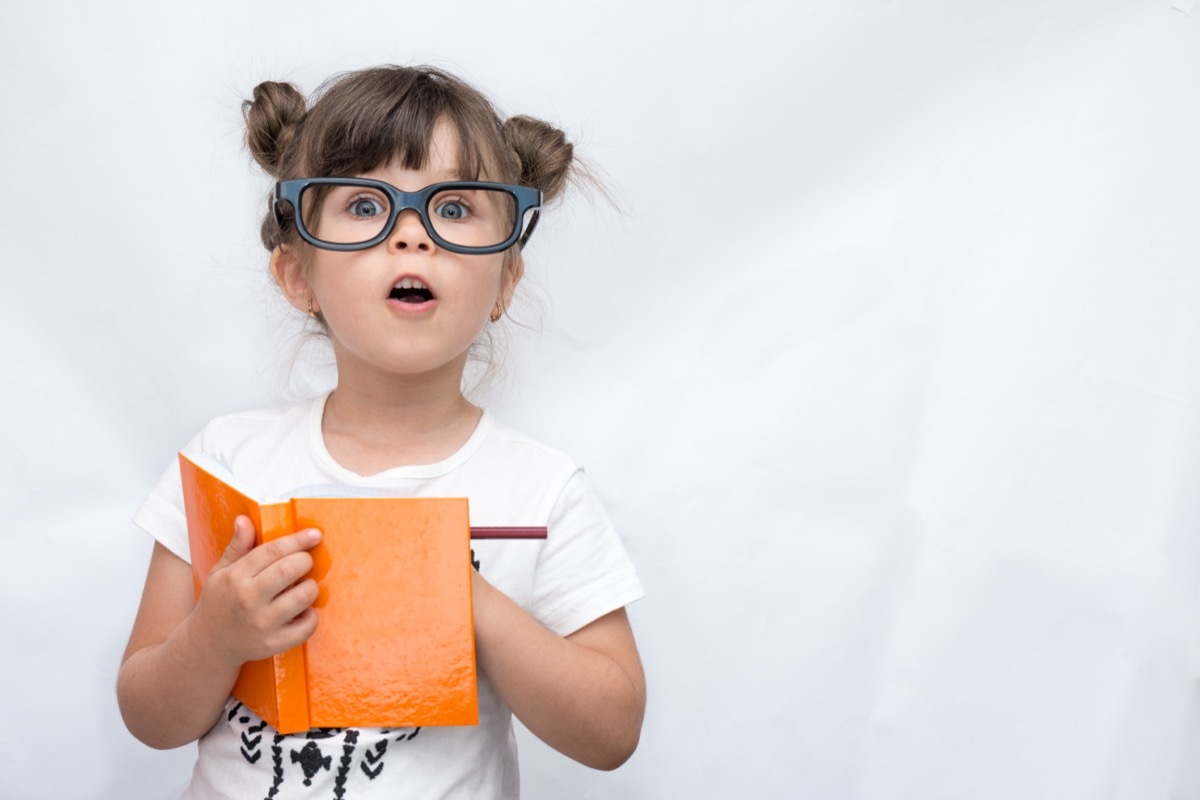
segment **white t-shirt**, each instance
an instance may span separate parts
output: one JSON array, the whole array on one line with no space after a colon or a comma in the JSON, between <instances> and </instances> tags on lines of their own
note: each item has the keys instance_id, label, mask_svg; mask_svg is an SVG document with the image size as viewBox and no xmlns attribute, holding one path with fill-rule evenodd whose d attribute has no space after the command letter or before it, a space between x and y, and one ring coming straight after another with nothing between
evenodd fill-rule
<instances>
[{"instance_id":1,"label":"white t-shirt","mask_svg":"<svg viewBox=\"0 0 1200 800\"><path fill-rule=\"evenodd\" d=\"M547 526L546 540L482 540L471 543L482 575L557 635L565 636L644 595L634 568L583 471L565 455L501 425L485 412L475 432L457 453L436 464L395 468L372 476L359 476L336 463L325 447L320 425L327 395L292 406L233 414L215 419L183 449L189 455L204 453L220 459L254 496L283 496L302 485L337 484L414 497L468 497L472 526ZM517 798L520 794L511 713L479 675L479 726L408 729L327 729L282 736L231 697L219 722L199 740L199 757L185 798L248 797L341 799L378 798ZM176 555L190 561L178 465L170 465L133 520Z\"/></svg>"}]
</instances>

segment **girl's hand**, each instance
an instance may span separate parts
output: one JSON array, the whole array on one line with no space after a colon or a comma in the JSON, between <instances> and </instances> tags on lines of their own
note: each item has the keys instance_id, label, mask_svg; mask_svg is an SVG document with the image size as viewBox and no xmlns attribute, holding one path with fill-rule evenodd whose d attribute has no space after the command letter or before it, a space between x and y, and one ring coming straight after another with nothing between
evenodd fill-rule
<instances>
[{"instance_id":1,"label":"girl's hand","mask_svg":"<svg viewBox=\"0 0 1200 800\"><path fill-rule=\"evenodd\" d=\"M193 624L188 631L199 640L195 644L211 649L236 666L283 652L306 641L316 629L317 615L312 606L318 595L318 585L312 578L302 579L313 567L313 559L308 551L321 541L321 533L314 529L306 530L254 547L255 529L247 517L239 516L235 523L233 538L220 559L210 571L193 613Z\"/></svg>"},{"instance_id":2,"label":"girl's hand","mask_svg":"<svg viewBox=\"0 0 1200 800\"><path fill-rule=\"evenodd\" d=\"M218 720L244 662L280 653L308 639L316 628L316 613L311 607L318 591L314 580L301 578L313 567L309 550L321 539L319 531L307 530L254 548L254 527L247 517L237 518L230 546L211 570L199 600L194 600L192 566L159 543L154 546L142 599L118 677L118 698L123 718L132 734L153 748L172 748L197 740Z\"/></svg>"},{"instance_id":3,"label":"girl's hand","mask_svg":"<svg viewBox=\"0 0 1200 800\"><path fill-rule=\"evenodd\" d=\"M522 723L543 741L573 759L596 769L615 769L629 758L637 746L643 721L646 694L644 674L627 615L623 608L609 613L564 638L552 633L477 572L472 573L477 662L481 672Z\"/></svg>"}]
</instances>

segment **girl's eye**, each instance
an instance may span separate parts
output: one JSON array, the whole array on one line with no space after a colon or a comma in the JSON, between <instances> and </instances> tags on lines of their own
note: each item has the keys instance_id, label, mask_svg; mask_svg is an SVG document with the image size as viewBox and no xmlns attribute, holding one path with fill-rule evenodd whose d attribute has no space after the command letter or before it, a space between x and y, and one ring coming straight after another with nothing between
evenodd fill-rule
<instances>
[{"instance_id":1,"label":"girl's eye","mask_svg":"<svg viewBox=\"0 0 1200 800\"><path fill-rule=\"evenodd\" d=\"M469 210L462 202L458 201L448 200L437 204L434 211L437 215L447 220L458 221L467 218L470 214Z\"/></svg>"},{"instance_id":2,"label":"girl's eye","mask_svg":"<svg viewBox=\"0 0 1200 800\"><path fill-rule=\"evenodd\" d=\"M367 198L361 198L352 202L350 209L353 216L360 217L374 217L385 213L385 210L381 203L375 200Z\"/></svg>"}]
</instances>

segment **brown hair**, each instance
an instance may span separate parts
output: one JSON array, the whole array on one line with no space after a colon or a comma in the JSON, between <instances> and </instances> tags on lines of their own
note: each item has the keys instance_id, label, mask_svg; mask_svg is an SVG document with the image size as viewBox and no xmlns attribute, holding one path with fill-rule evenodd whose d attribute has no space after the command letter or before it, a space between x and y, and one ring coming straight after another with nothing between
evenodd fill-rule
<instances>
[{"instance_id":1,"label":"brown hair","mask_svg":"<svg viewBox=\"0 0 1200 800\"><path fill-rule=\"evenodd\" d=\"M532 117L516 116L503 122L493 106L480 92L450 74L432 67L383 66L347 73L331 79L315 92L312 106L291 83L264 82L254 88L253 99L243 102L248 148L258 164L276 180L310 177L356 176L395 161L407 169L420 169L425 163L436 124L445 120L455 127L459 141L458 164L462 179L514 183L541 189L547 203L560 194L575 170L573 148L559 129ZM268 250L298 241L291 218L279 219L270 208L262 222L261 239Z\"/></svg>"}]
</instances>

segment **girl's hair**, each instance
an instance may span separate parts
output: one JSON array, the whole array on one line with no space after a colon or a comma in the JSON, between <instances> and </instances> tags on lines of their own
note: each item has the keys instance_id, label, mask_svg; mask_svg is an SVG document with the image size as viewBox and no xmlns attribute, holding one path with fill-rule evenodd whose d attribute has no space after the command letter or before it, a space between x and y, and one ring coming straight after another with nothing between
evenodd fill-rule
<instances>
[{"instance_id":1,"label":"girl's hair","mask_svg":"<svg viewBox=\"0 0 1200 800\"><path fill-rule=\"evenodd\" d=\"M337 75L317 90L311 105L291 83L263 82L254 88L253 99L243 102L248 148L259 165L276 180L312 177L350 177L395 162L405 169L420 169L426 162L433 133L438 122L449 122L457 132L459 179L513 183L541 189L546 203L560 194L576 169L572 146L560 130L535 118L518 115L502 121L492 104L480 92L450 74L432 67L383 66ZM269 251L282 244L300 243L290 218L279 219L270 207L261 228L262 242Z\"/></svg>"}]
</instances>

